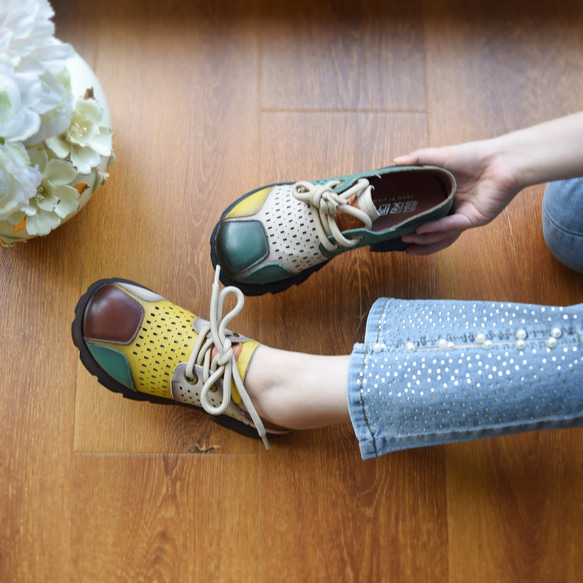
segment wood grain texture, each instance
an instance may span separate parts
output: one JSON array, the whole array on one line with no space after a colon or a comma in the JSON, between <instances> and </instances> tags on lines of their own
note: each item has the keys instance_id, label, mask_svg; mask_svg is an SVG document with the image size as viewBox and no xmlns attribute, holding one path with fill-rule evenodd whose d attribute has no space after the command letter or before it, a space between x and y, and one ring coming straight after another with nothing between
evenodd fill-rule
<instances>
[{"instance_id":1,"label":"wood grain texture","mask_svg":"<svg viewBox=\"0 0 583 583\"><path fill-rule=\"evenodd\" d=\"M446 531L446 504L444 453L443 448L408 453L364 464L360 463L352 428L343 426L296 434L273 443L273 452L260 452L260 582L282 578L295 580L366 581L406 580L441 581L448 575L447 555L439 541ZM299 286L278 295L260 298L261 337L269 344L300 351L323 354L351 353L353 343L363 339L366 312L378 296L427 297L435 294L434 258L413 258L400 253L374 254L364 249L343 254ZM428 145L425 116L418 114L267 113L262 116L261 155L261 183L324 178L386 166L397 154ZM416 548L424 548L427 554L420 558Z\"/></svg>"},{"instance_id":2,"label":"wood grain texture","mask_svg":"<svg viewBox=\"0 0 583 583\"><path fill-rule=\"evenodd\" d=\"M565 432L553 431L520 435L470 444L461 444L448 448L447 459L450 566L455 565L450 571L450 581L497 581L502 582L525 581L580 581L583 564L583 556L580 551L583 538L583 460L582 431L574 430Z\"/></svg>"},{"instance_id":3,"label":"wood grain texture","mask_svg":"<svg viewBox=\"0 0 583 583\"><path fill-rule=\"evenodd\" d=\"M259 508L260 540L260 568L258 581L265 582L283 579L303 581L448 581L447 518L444 464L444 448L432 448L396 454L365 462L360 461L352 428L345 427L297 434L278 445L277 456L260 455L260 504Z\"/></svg>"},{"instance_id":4,"label":"wood grain texture","mask_svg":"<svg viewBox=\"0 0 583 583\"><path fill-rule=\"evenodd\" d=\"M0 248L0 309L3 313L0 406L0 517L0 581L19 581L59 580L68 569L70 486L74 421L75 379L78 358L70 344L70 323L72 319L72 307L77 298L82 261L83 217L77 216L49 238L34 241L10 249Z\"/></svg>"},{"instance_id":5,"label":"wood grain texture","mask_svg":"<svg viewBox=\"0 0 583 583\"><path fill-rule=\"evenodd\" d=\"M257 460L255 456L164 455L108 455L76 454L73 479L74 495L72 510L72 581L254 581L257 573Z\"/></svg>"},{"instance_id":6,"label":"wood grain texture","mask_svg":"<svg viewBox=\"0 0 583 583\"><path fill-rule=\"evenodd\" d=\"M555 4L538 0L528 4L517 1L489 4L477 1L441 0L424 4L426 38L430 136L434 146L452 144L491 137L580 110L583 106L583 38L580 32L583 9L579 3ZM455 245L437 255L440 297L547 303L575 303L583 300L583 295L569 293L575 288L583 289L581 276L574 276L557 266L546 248L542 235L540 212L543 188L529 188L518 198L487 228L468 231L460 237L463 244ZM564 288L567 295L564 301L555 291L557 287ZM545 286L552 293L544 293Z\"/></svg>"},{"instance_id":7,"label":"wood grain texture","mask_svg":"<svg viewBox=\"0 0 583 583\"><path fill-rule=\"evenodd\" d=\"M293 3L263 2L263 16L268 26L262 29L262 99L264 109L351 110L389 110L426 111L421 21L417 17L420 7L420 1L368 2L351 0L314 2L303 0Z\"/></svg>"},{"instance_id":8,"label":"wood grain texture","mask_svg":"<svg viewBox=\"0 0 583 583\"><path fill-rule=\"evenodd\" d=\"M367 312L378 296L411 297L428 297L436 293L434 274L435 257L413 258L401 253L371 253L367 248L348 252L334 259L300 286L295 286L284 294L264 296L261 300L260 329L261 339L267 344L293 350L323 354L349 354L354 343L362 340ZM388 166L397 155L429 144L425 116L420 114L332 113L268 113L262 115L261 154L261 184L332 177ZM293 334L281 335L281 330L294 330Z\"/></svg>"},{"instance_id":9,"label":"wood grain texture","mask_svg":"<svg viewBox=\"0 0 583 583\"><path fill-rule=\"evenodd\" d=\"M113 165L107 190L94 199L88 213L84 286L103 277L119 276L143 284L193 312L207 318L212 276L209 241L214 224L234 195L257 184L257 34L248 16L233 5L229 19L223 19L220 8L203 3L174 2L163 6L151 1L141 4L138 12L132 2L113 6L100 29L100 49L95 68L107 92L113 119L115 149L121 164ZM131 403L105 391L84 371L80 371L75 448L80 451L186 451L198 447L220 447L222 451L256 451L257 444L249 440L242 440L208 420L207 416L183 408ZM252 312L246 312L238 321L245 333L253 337L257 330ZM101 424L93 424L96 409L100 412Z\"/></svg>"},{"instance_id":10,"label":"wood grain texture","mask_svg":"<svg viewBox=\"0 0 583 583\"><path fill-rule=\"evenodd\" d=\"M562 5L542 2L501 4L495 9L481 2L449 0L425 3L425 21L431 144L440 145L490 137L579 110L583 104L583 38L580 33L583 10L577 3ZM579 581L583 530L580 512L583 507L582 430L563 432L542 432L447 447L447 465L450 581ZM459 242L436 256L439 297L568 305L583 302L583 277L561 266L547 250L542 234L540 210L544 186L528 188L489 226L464 233Z\"/></svg>"}]
</instances>

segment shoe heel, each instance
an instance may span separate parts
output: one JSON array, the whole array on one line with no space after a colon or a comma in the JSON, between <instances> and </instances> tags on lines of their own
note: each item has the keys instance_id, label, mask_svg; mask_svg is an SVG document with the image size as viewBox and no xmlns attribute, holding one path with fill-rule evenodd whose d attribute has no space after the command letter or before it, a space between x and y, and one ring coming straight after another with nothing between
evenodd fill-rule
<instances>
[{"instance_id":1,"label":"shoe heel","mask_svg":"<svg viewBox=\"0 0 583 583\"><path fill-rule=\"evenodd\" d=\"M410 244L402 242L401 238L397 238L381 242L370 246L370 252L404 251Z\"/></svg>"}]
</instances>

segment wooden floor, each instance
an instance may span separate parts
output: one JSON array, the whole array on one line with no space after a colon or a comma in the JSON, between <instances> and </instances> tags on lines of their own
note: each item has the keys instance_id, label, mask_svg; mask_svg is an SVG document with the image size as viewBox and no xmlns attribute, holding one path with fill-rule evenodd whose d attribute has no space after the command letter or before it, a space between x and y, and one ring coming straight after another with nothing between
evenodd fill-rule
<instances>
[{"instance_id":1,"label":"wooden floor","mask_svg":"<svg viewBox=\"0 0 583 583\"><path fill-rule=\"evenodd\" d=\"M281 180L314 179L377 168L418 147L485 138L583 109L583 5L577 0L419 0L254 2L191 0L54 0L58 38L72 43L95 70L107 93L113 120L117 158L109 181L77 217L46 238L0 251L2 342L0 409L0 581L5 582L167 581L562 582L583 581L583 430L548 432L397 453L363 463L350 426L298 433L273 442L272 450L216 426L203 415L182 408L129 403L105 390L81 367L69 333L76 300L93 280L114 275L138 281L206 317L212 273L208 244L212 228L225 207L248 190ZM323 354L347 354L362 337L367 310L378 296L496 300L564 305L583 302L583 279L555 262L545 247L540 226L543 186L527 189L492 225L466 233L456 245L432 257L418 258L356 250L337 259L303 285L279 295L248 299L236 329L273 346Z\"/></svg>"}]
</instances>

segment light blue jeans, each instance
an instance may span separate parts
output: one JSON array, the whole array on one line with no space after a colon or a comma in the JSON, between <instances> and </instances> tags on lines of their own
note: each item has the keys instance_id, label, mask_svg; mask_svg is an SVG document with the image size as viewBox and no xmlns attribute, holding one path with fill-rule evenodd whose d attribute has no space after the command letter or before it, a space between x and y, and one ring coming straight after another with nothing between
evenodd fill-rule
<instances>
[{"instance_id":1,"label":"light blue jeans","mask_svg":"<svg viewBox=\"0 0 583 583\"><path fill-rule=\"evenodd\" d=\"M583 177L571 180L552 182L547 185L543 201L542 215L543 233L548 247L558 260L565 265L578 272L583 272Z\"/></svg>"},{"instance_id":2,"label":"light blue jeans","mask_svg":"<svg viewBox=\"0 0 583 583\"><path fill-rule=\"evenodd\" d=\"M381 298L375 302L369 314L364 344L355 344L351 358L348 383L349 410L363 459L373 458L397 450L458 442L528 431L583 426L583 304L564 308L558 307L508 303L425 300L400 300ZM545 239L554 255L567 266L583 272L583 180L548 184L543 204L543 223Z\"/></svg>"}]
</instances>

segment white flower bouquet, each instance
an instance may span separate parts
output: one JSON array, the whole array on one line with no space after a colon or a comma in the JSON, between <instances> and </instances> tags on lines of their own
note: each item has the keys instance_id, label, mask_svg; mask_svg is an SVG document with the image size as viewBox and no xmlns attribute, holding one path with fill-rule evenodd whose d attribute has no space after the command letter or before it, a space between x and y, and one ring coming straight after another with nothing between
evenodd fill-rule
<instances>
[{"instance_id":1,"label":"white flower bouquet","mask_svg":"<svg viewBox=\"0 0 583 583\"><path fill-rule=\"evenodd\" d=\"M0 243L7 245L36 236L47 234L76 213L108 176L105 170L114 160L109 113L101 87L90 69L69 45L54 39L53 10L47 0L0 0Z\"/></svg>"}]
</instances>

